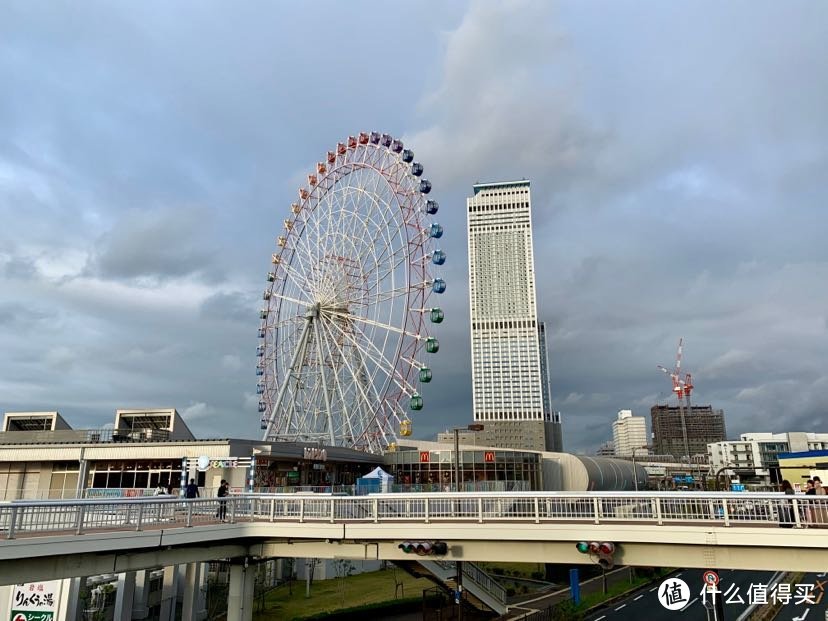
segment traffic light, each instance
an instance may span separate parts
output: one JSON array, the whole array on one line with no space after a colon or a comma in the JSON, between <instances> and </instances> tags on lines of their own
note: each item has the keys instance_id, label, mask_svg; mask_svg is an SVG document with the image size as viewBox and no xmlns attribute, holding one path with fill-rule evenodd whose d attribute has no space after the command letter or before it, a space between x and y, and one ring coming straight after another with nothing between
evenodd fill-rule
<instances>
[{"instance_id":1,"label":"traffic light","mask_svg":"<svg viewBox=\"0 0 828 621\"><path fill-rule=\"evenodd\" d=\"M581 541L576 544L576 548L580 553L594 555L597 557L597 563L604 569L612 569L614 566L614 554L616 550L616 545L611 542Z\"/></svg>"},{"instance_id":2,"label":"traffic light","mask_svg":"<svg viewBox=\"0 0 828 621\"><path fill-rule=\"evenodd\" d=\"M405 553L414 553L421 556L440 555L445 555L448 551L448 546L445 542L437 541L432 542L426 541L405 541L397 546Z\"/></svg>"}]
</instances>

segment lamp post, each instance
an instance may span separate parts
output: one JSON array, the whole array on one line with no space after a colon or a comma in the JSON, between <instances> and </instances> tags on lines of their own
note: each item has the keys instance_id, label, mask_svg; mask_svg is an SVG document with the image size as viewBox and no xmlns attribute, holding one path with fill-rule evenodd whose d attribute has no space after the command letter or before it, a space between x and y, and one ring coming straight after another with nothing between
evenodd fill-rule
<instances>
[{"instance_id":1,"label":"lamp post","mask_svg":"<svg viewBox=\"0 0 828 621\"><path fill-rule=\"evenodd\" d=\"M453 428L454 440L454 452L453 456L454 476L454 491L460 492L461 472L461 463L459 455L459 432L467 430L474 431L482 431L485 425L479 424L470 424L465 429L457 427ZM462 605L463 599L463 591L462 584L463 572L462 561L456 559L455 563L456 569L456 578L457 588L456 601L458 605L458 620L462 621L463 617L463 609Z\"/></svg>"},{"instance_id":2,"label":"lamp post","mask_svg":"<svg viewBox=\"0 0 828 621\"><path fill-rule=\"evenodd\" d=\"M642 449L647 449L649 452L649 446L644 445L637 447L633 448L632 455L633 468L634 488L636 492L639 491L637 476L636 465L636 454L637 450Z\"/></svg>"}]
</instances>

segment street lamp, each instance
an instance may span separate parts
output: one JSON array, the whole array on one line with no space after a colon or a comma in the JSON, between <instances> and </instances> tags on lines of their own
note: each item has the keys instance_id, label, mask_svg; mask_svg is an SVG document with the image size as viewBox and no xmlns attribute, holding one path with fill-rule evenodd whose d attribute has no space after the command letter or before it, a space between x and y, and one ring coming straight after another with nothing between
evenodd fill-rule
<instances>
[{"instance_id":1,"label":"street lamp","mask_svg":"<svg viewBox=\"0 0 828 621\"><path fill-rule=\"evenodd\" d=\"M480 424L470 424L465 428L453 427L454 441L453 469L454 471L454 491L460 492L461 474L461 463L459 455L459 432L468 430L471 431L481 431L484 429L484 425Z\"/></svg>"},{"instance_id":2,"label":"street lamp","mask_svg":"<svg viewBox=\"0 0 828 621\"><path fill-rule=\"evenodd\" d=\"M649 451L649 446L647 445L637 447L633 448L632 453L633 472L634 484L634 488L636 492L639 491L637 476L636 465L636 451L640 449L645 449Z\"/></svg>"},{"instance_id":3,"label":"street lamp","mask_svg":"<svg viewBox=\"0 0 828 621\"><path fill-rule=\"evenodd\" d=\"M465 429L457 427L453 428L454 440L454 452L453 459L454 465L454 490L460 492L461 470L461 463L459 455L459 432L467 430L476 432L484 430L484 425L476 423L468 425ZM457 595L456 599L458 606L458 619L463 620L462 596L463 592L462 584L463 574L462 560L455 560L456 572Z\"/></svg>"}]
</instances>

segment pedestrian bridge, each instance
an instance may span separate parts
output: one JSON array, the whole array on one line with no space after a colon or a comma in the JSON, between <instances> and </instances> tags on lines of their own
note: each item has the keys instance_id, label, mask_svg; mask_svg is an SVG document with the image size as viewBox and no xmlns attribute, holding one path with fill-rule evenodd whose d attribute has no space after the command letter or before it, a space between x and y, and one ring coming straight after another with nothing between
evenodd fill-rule
<instances>
[{"instance_id":1,"label":"pedestrian bridge","mask_svg":"<svg viewBox=\"0 0 828 621\"><path fill-rule=\"evenodd\" d=\"M583 563L597 560L578 552L574 544L581 540L616 543L615 563L624 565L807 571L825 571L828 535L828 497L771 494L668 492L616 492L586 493L523 492L492 493L379 494L357 497L314 494L237 495L224 499L225 521L219 520L219 499L151 498L0 503L0 584L128 571L208 560L290 557L411 560L398 546L403 541L446 541L449 550L442 560Z\"/></svg>"}]
</instances>

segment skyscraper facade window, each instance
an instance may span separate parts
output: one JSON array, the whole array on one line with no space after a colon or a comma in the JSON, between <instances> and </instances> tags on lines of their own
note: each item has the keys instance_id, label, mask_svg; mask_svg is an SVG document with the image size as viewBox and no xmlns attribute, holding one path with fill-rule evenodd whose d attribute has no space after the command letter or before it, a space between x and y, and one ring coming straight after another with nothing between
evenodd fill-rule
<instances>
[{"instance_id":1,"label":"skyscraper facade window","mask_svg":"<svg viewBox=\"0 0 828 621\"><path fill-rule=\"evenodd\" d=\"M540 438L543 445L543 424L555 418L548 391L545 352L543 362L541 348L545 346L545 335L538 322L535 284L531 216L530 181L514 181L474 185L474 195L467 199L468 226L473 400L473 417L476 422L493 424L498 422L527 423L534 420L539 424ZM526 428L510 432L517 438L525 436Z\"/></svg>"}]
</instances>

